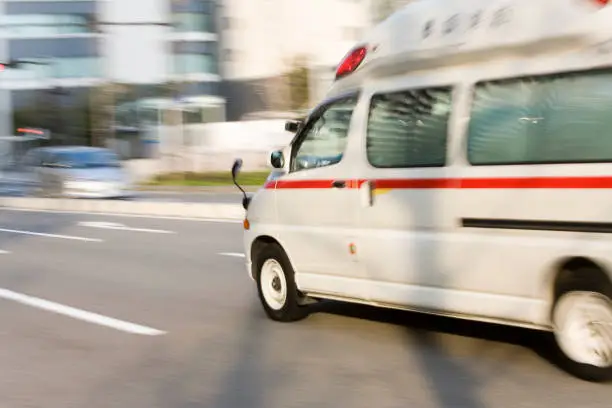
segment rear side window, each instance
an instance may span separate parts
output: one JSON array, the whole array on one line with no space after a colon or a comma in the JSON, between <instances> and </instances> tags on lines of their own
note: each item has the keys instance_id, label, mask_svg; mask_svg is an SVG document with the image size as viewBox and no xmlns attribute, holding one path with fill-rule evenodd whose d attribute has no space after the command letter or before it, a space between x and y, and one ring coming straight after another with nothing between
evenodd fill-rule
<instances>
[{"instance_id":1,"label":"rear side window","mask_svg":"<svg viewBox=\"0 0 612 408\"><path fill-rule=\"evenodd\" d=\"M387 168L442 167L446 162L446 146L448 130L448 122L451 110L451 95L452 89L449 87L412 90L374 95L371 101L367 131L367 155L369 163L374 167Z\"/></svg>"},{"instance_id":2,"label":"rear side window","mask_svg":"<svg viewBox=\"0 0 612 408\"><path fill-rule=\"evenodd\" d=\"M587 72L532 78L524 78L500 82L481 83L476 86L468 136L468 161L474 165L550 164L561 163L588 163L612 161L612 72L592 71Z\"/></svg>"},{"instance_id":3,"label":"rear side window","mask_svg":"<svg viewBox=\"0 0 612 408\"><path fill-rule=\"evenodd\" d=\"M118 158L113 152L105 150L88 150L86 151L80 151L62 152L55 155L54 161L68 168L77 168L81 169L90 168L101 168L118 167L120 166Z\"/></svg>"}]
</instances>

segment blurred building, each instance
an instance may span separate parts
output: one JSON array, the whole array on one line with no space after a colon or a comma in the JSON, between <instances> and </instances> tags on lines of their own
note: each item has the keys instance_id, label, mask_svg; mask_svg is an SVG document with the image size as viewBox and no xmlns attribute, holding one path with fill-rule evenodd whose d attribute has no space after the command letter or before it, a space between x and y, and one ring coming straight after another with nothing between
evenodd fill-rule
<instances>
[{"instance_id":1,"label":"blurred building","mask_svg":"<svg viewBox=\"0 0 612 408\"><path fill-rule=\"evenodd\" d=\"M220 67L223 78L223 92L228 98L228 118L237 119L252 112L271 110L278 111L289 105L289 90L284 75L304 63L312 72L310 84L315 95L310 99L318 100L319 88L326 89L324 82L345 53L360 39L363 32L371 23L370 0L269 0L219 0ZM323 85L318 86L319 77Z\"/></svg>"},{"instance_id":2,"label":"blurred building","mask_svg":"<svg viewBox=\"0 0 612 408\"><path fill-rule=\"evenodd\" d=\"M86 125L86 112L78 108L87 102L87 89L99 83L103 74L101 70L101 52L98 41L100 37L87 22L96 15L98 8L97 1L40 1L22 0L18 1L2 0L0 4L0 59L4 62L17 59L32 62L17 69L7 69L0 73L0 135L10 135L14 133L13 116L27 125L47 127L68 132L71 126ZM61 117L56 114L56 109L65 109L66 115ZM55 87L62 87L67 92L50 92Z\"/></svg>"},{"instance_id":3,"label":"blurred building","mask_svg":"<svg viewBox=\"0 0 612 408\"><path fill-rule=\"evenodd\" d=\"M116 111L114 117L116 124L114 138L130 139L130 135L138 135L145 143L154 143L159 139L160 125L167 122L169 112L179 109L182 113L178 123L198 123L224 121L226 100L220 93L221 78L219 68L216 2L211 0L100 0L99 18L102 23L105 34L102 47L106 56L107 78L110 82L130 85L130 91L121 98L115 98Z\"/></svg>"},{"instance_id":4,"label":"blurred building","mask_svg":"<svg viewBox=\"0 0 612 408\"><path fill-rule=\"evenodd\" d=\"M110 137L128 137L145 134L147 140L155 140L154 130L166 120L165 113L177 107L184 111L182 121L205 122L240 119L258 112L288 110L293 104L295 90L288 78L288 72L307 72L306 91L307 106L316 103L326 92L338 63L348 50L359 41L365 30L408 1L404 0L243 0L0 0L0 61L19 59L36 63L0 72L0 135L11 135L16 125L50 128L54 133L79 134L90 130L93 112L105 104L113 105L113 121L119 122ZM109 84L121 84L121 96L113 87L111 99L91 94L88 90L102 88ZM62 92L49 92L60 87Z\"/></svg>"},{"instance_id":5,"label":"blurred building","mask_svg":"<svg viewBox=\"0 0 612 408\"><path fill-rule=\"evenodd\" d=\"M0 0L0 59L4 62L17 59L39 64L26 64L16 69L7 69L0 73L1 134L12 134L17 121L22 126L29 121L39 121L34 125L73 135L76 127L87 128L87 123L97 102L90 98L89 89L105 84L118 83L130 89L130 105L142 98L146 108L172 105L189 106L191 118L208 117L214 120L224 120L225 99L220 96L216 24L214 0ZM122 102L115 99L98 102L113 103ZM62 92L48 92L57 87L62 88ZM142 117L160 117L150 112ZM169 93L168 82L173 84Z\"/></svg>"},{"instance_id":6,"label":"blurred building","mask_svg":"<svg viewBox=\"0 0 612 408\"><path fill-rule=\"evenodd\" d=\"M219 13L220 64L223 77L223 92L228 98L228 117L236 120L254 111L279 110L288 105L289 89L285 74L295 68L295 62L305 63L308 70L308 97L310 107L323 98L334 78L335 70L342 57L361 39L365 31L402 7L415 0L307 0L217 0L221 6Z\"/></svg>"},{"instance_id":7,"label":"blurred building","mask_svg":"<svg viewBox=\"0 0 612 408\"><path fill-rule=\"evenodd\" d=\"M220 97L220 85L221 80L218 61L218 42L215 1L204 0L100 0L100 18L104 25L105 34L103 47L107 60L108 72L107 76L112 82L147 86L171 82L175 84L174 95L182 102L188 102L195 106L216 106L224 104L224 99Z\"/></svg>"}]
</instances>

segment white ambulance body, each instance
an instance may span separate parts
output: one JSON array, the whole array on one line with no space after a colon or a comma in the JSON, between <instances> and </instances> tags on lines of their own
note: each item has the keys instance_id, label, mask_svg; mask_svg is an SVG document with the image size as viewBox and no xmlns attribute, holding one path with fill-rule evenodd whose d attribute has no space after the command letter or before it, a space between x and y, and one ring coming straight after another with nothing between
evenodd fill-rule
<instances>
[{"instance_id":1,"label":"white ambulance body","mask_svg":"<svg viewBox=\"0 0 612 408\"><path fill-rule=\"evenodd\" d=\"M290 321L304 317L309 299L334 299L553 331L571 371L582 378L600 380L612 376L612 86L612 6L604 0L420 0L407 6L374 29L340 64L337 79L326 100L313 111L297 131L295 139L284 151L272 153L270 161L278 174L246 204L245 248L249 274L256 280L265 311L275 320Z\"/></svg>"}]
</instances>

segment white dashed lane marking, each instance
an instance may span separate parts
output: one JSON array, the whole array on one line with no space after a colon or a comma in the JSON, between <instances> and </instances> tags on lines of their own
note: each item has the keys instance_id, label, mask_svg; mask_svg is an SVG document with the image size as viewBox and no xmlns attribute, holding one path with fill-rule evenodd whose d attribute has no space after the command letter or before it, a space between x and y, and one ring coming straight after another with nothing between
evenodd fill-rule
<instances>
[{"instance_id":1,"label":"white dashed lane marking","mask_svg":"<svg viewBox=\"0 0 612 408\"><path fill-rule=\"evenodd\" d=\"M120 320L68 306L42 299L15 292L10 290L0 288L0 298L17 302L18 303L69 317L79 320L133 334L151 336L155 336L165 334L165 332L157 329Z\"/></svg>"},{"instance_id":2,"label":"white dashed lane marking","mask_svg":"<svg viewBox=\"0 0 612 408\"><path fill-rule=\"evenodd\" d=\"M78 225L80 226L93 228L114 230L125 231L160 234L172 234L176 233L172 231L155 229L137 228L129 227L123 224L111 222L87 221L89 222L79 222Z\"/></svg>"},{"instance_id":3,"label":"white dashed lane marking","mask_svg":"<svg viewBox=\"0 0 612 408\"><path fill-rule=\"evenodd\" d=\"M36 236L42 237L59 239L80 241L91 242L103 242L102 239L82 237L78 236L74 236L55 234L43 233L30 231L9 229L0 228L0 232L3 232L16 234Z\"/></svg>"}]
</instances>

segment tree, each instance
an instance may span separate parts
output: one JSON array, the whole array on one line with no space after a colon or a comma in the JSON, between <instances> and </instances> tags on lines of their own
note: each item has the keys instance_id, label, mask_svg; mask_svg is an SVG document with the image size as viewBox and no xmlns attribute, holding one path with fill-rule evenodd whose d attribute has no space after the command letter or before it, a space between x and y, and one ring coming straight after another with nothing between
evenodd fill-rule
<instances>
[{"instance_id":1,"label":"tree","mask_svg":"<svg viewBox=\"0 0 612 408\"><path fill-rule=\"evenodd\" d=\"M90 89L89 104L89 126L91 130L91 144L95 146L104 146L106 140L112 135L112 131L114 124L114 113L115 99L121 88L116 84L104 84Z\"/></svg>"},{"instance_id":2,"label":"tree","mask_svg":"<svg viewBox=\"0 0 612 408\"><path fill-rule=\"evenodd\" d=\"M287 79L289 90L289 110L298 110L307 108L309 104L309 72L307 58L304 56L298 56L293 59L290 70L287 75Z\"/></svg>"}]
</instances>

